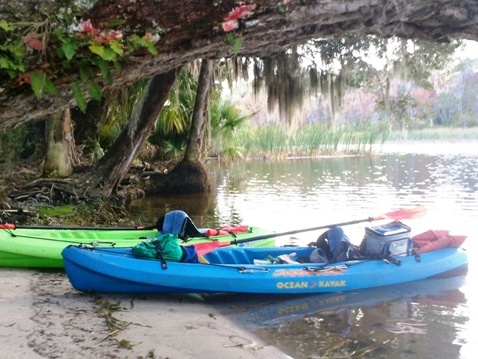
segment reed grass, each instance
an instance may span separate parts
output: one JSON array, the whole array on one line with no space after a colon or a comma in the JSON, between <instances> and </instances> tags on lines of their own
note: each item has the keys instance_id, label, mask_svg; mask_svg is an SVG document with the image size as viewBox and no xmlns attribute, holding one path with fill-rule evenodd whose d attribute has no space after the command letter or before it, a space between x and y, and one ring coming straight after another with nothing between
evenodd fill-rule
<instances>
[{"instance_id":1,"label":"reed grass","mask_svg":"<svg viewBox=\"0 0 478 359\"><path fill-rule=\"evenodd\" d=\"M279 124L243 127L239 130L236 138L241 147L241 158L275 158L298 157L314 157L324 155L351 154L371 153L373 145L399 141L437 141L445 142L478 141L478 127L468 128L430 128L418 130L410 130L404 138L403 132L390 132L387 126L380 124L371 124L366 122L356 126L346 126L334 131L330 129L324 124L315 124L300 126L296 131L287 131L286 126Z\"/></svg>"},{"instance_id":2,"label":"reed grass","mask_svg":"<svg viewBox=\"0 0 478 359\"><path fill-rule=\"evenodd\" d=\"M355 126L344 127L338 130L332 131L324 124L315 124L300 126L296 131L287 131L285 126L276 124L271 125L251 126L241 129L238 133L238 140L244 149L246 158L256 158L307 157L325 155L330 155L340 153L359 153L370 151L372 145L384 142L388 133L382 126L366 124L361 124L359 127Z\"/></svg>"},{"instance_id":3,"label":"reed grass","mask_svg":"<svg viewBox=\"0 0 478 359\"><path fill-rule=\"evenodd\" d=\"M249 158L264 157L283 157L287 155L289 148L289 137L285 128L285 127L278 125L266 125L264 126L255 126L240 128L237 134L237 142L243 149L244 147L245 156Z\"/></svg>"}]
</instances>

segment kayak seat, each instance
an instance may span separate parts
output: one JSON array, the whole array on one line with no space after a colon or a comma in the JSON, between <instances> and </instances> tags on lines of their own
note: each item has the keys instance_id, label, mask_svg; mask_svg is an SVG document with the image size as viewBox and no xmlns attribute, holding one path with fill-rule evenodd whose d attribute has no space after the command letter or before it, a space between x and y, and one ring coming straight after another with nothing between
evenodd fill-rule
<instances>
[{"instance_id":1,"label":"kayak seat","mask_svg":"<svg viewBox=\"0 0 478 359\"><path fill-rule=\"evenodd\" d=\"M204 254L205 259L212 264L254 264L254 260L263 260L266 258L271 257L276 258L282 255L289 255L293 254L294 261L299 258L309 258L311 254L315 249L314 247L294 247L286 248L282 247L258 248L229 246L217 249L206 254Z\"/></svg>"},{"instance_id":2,"label":"kayak seat","mask_svg":"<svg viewBox=\"0 0 478 359\"><path fill-rule=\"evenodd\" d=\"M249 264L253 263L252 259L242 249L235 247L233 251L218 251L218 250L208 253L204 256L209 263L214 264Z\"/></svg>"},{"instance_id":3,"label":"kayak seat","mask_svg":"<svg viewBox=\"0 0 478 359\"><path fill-rule=\"evenodd\" d=\"M158 220L156 225L159 233L164 234L168 233L176 235L185 242L192 237L202 237L205 235L199 231L191 219L184 211L180 210L174 210L166 213L161 217Z\"/></svg>"}]
</instances>

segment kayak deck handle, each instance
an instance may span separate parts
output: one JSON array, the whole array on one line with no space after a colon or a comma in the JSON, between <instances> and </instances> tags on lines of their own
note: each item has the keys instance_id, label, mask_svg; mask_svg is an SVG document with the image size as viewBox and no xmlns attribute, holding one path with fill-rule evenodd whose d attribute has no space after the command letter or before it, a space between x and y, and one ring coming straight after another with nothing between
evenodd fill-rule
<instances>
[{"instance_id":1,"label":"kayak deck handle","mask_svg":"<svg viewBox=\"0 0 478 359\"><path fill-rule=\"evenodd\" d=\"M269 272L269 270L268 268L260 267L239 267L238 270L239 273L249 273L260 272L265 273Z\"/></svg>"}]
</instances>

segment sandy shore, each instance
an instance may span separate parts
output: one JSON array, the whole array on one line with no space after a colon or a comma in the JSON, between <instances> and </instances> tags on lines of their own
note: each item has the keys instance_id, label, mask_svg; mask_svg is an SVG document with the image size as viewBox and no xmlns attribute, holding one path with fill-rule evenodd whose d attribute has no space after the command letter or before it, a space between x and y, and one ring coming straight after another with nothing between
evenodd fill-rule
<instances>
[{"instance_id":1,"label":"sandy shore","mask_svg":"<svg viewBox=\"0 0 478 359\"><path fill-rule=\"evenodd\" d=\"M15 269L0 269L0 359L34 358L146 358L164 359L189 358L245 358L272 358L276 359L290 358L274 347L267 345L254 334L245 330L215 311L213 307L191 296L174 296L92 295L81 293L72 288L63 272L45 272Z\"/></svg>"}]
</instances>

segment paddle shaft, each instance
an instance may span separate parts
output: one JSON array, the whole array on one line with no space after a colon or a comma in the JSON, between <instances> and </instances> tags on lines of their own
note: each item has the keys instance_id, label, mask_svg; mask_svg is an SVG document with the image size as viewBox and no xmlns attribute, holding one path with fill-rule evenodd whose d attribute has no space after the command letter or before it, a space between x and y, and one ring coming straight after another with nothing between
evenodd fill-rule
<instances>
[{"instance_id":1,"label":"paddle shaft","mask_svg":"<svg viewBox=\"0 0 478 359\"><path fill-rule=\"evenodd\" d=\"M299 233L325 229L338 226L343 226L361 223L366 222L370 222L374 220L374 217L369 217L365 219L363 219L350 221L314 227L303 229L294 230L278 233L267 234L243 239L237 239L229 241L223 241L224 245L233 245L248 242L277 237ZM228 242L230 244L224 244Z\"/></svg>"},{"instance_id":2,"label":"paddle shaft","mask_svg":"<svg viewBox=\"0 0 478 359\"><path fill-rule=\"evenodd\" d=\"M391 219L398 220L416 218L423 216L427 210L421 206L415 206L417 207L403 208L377 216L372 217L368 217L364 219L354 220L332 224L324 225L321 226L278 233L262 235L243 239L236 239L229 241L222 241L212 242L214 245L209 244L209 250L215 249L214 246L217 248L232 245L236 245L242 243L256 241L264 239L273 238L293 234L304 232L312 231L334 227L356 224L366 222L370 222L383 219Z\"/></svg>"},{"instance_id":3,"label":"paddle shaft","mask_svg":"<svg viewBox=\"0 0 478 359\"><path fill-rule=\"evenodd\" d=\"M262 235L241 239L236 239L229 241L217 241L203 242L195 244L194 245L196 248L198 254L203 255L214 250L218 248L223 247L240 244L241 243L247 243L260 240L273 238L297 233L317 230L324 229L336 226L342 226L372 221L374 220L374 217L369 217L369 218L344 222L333 224L303 229L287 231L288 232L275 233Z\"/></svg>"},{"instance_id":4,"label":"paddle shaft","mask_svg":"<svg viewBox=\"0 0 478 359\"><path fill-rule=\"evenodd\" d=\"M204 242L193 244L198 254L203 255L212 251L218 248L225 247L242 243L247 243L257 241L264 239L279 237L302 232L307 232L333 227L342 226L346 226L350 224L353 224L365 222L370 222L379 218L376 217L370 217L363 219L357 219L357 220L338 223L325 225L317 227L308 228L278 233L264 234L259 236L246 238L242 239L234 239L230 241L224 241Z\"/></svg>"}]
</instances>

